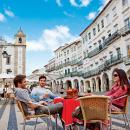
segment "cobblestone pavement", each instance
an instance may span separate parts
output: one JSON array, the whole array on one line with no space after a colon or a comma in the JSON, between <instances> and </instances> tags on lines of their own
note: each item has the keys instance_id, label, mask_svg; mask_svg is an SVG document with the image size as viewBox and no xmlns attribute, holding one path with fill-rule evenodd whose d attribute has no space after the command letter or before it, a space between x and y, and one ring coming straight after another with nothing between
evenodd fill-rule
<instances>
[{"instance_id":1,"label":"cobblestone pavement","mask_svg":"<svg viewBox=\"0 0 130 130\"><path fill-rule=\"evenodd\" d=\"M12 104L10 101L7 103L6 104L4 100L1 100L0 103L0 130L22 130L23 124L23 118L21 113L18 108L16 104ZM122 116L116 116L112 118L113 124L112 126L113 130L125 130L125 126L123 121ZM37 130L47 130L47 125L48 125L45 119L43 119L39 118L38 121ZM26 129L27 130L33 130L34 128L35 120L30 120L27 122ZM58 130L63 130L60 120L58 120ZM52 130L55 130L55 121L53 117L52 120ZM130 121L130 106L129 108L129 113L128 115ZM79 129L82 130L82 127Z\"/></svg>"}]
</instances>

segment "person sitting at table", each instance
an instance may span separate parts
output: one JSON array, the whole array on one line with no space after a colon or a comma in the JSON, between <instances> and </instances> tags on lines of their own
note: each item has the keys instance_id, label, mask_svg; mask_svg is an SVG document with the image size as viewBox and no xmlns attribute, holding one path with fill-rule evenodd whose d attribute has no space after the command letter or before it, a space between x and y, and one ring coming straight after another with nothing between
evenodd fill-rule
<instances>
[{"instance_id":1,"label":"person sitting at table","mask_svg":"<svg viewBox=\"0 0 130 130\"><path fill-rule=\"evenodd\" d=\"M37 102L30 98L30 96L27 89L26 88L27 83L26 80L26 76L24 75L18 75L14 78L13 82L14 82L15 89L15 93L16 99L20 101L25 104L26 104L27 107L33 109L35 112L35 114L49 114L48 111L49 108L50 114L55 114L59 113L61 115L63 107L63 105L60 101L60 103L52 104L47 104L47 102L43 101Z\"/></svg>"},{"instance_id":2,"label":"person sitting at table","mask_svg":"<svg viewBox=\"0 0 130 130\"><path fill-rule=\"evenodd\" d=\"M130 87L125 71L123 69L119 69L117 68L115 69L114 70L112 74L114 83L110 91L106 92L105 94L106 96L110 96L110 97L112 100L112 105L111 109L114 111L115 110L120 110L124 108L125 106L126 98L122 98L118 100L114 100L116 101L113 100L122 96L127 95L130 93ZM78 109L77 107L75 111L74 111L72 116L81 120L82 118L83 120L82 111L81 113L81 108L79 107ZM89 95L90 97L90 94Z\"/></svg>"},{"instance_id":3,"label":"person sitting at table","mask_svg":"<svg viewBox=\"0 0 130 130\"><path fill-rule=\"evenodd\" d=\"M38 86L34 88L33 89L31 93L31 96L34 100L39 101L44 100L42 101L50 102L55 98L59 97L58 96L54 94L48 89L46 87L46 76L42 75L39 77L39 86Z\"/></svg>"}]
</instances>

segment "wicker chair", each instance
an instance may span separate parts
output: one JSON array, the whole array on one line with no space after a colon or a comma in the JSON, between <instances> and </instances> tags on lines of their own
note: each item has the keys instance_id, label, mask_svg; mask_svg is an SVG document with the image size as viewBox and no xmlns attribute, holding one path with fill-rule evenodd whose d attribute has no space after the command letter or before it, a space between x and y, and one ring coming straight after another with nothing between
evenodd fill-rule
<instances>
[{"instance_id":1,"label":"wicker chair","mask_svg":"<svg viewBox=\"0 0 130 130\"><path fill-rule=\"evenodd\" d=\"M50 126L51 124L51 115L50 114L46 114L36 115L35 114L31 115L27 115L24 113L26 113L22 105L21 101L16 100L17 104L19 109L22 113L24 120L23 130L25 130L26 122L27 120L34 119L35 117L36 120L34 130L36 130L36 127L38 118L46 118L50 120ZM49 126L47 123L48 129L49 130Z\"/></svg>"},{"instance_id":2,"label":"wicker chair","mask_svg":"<svg viewBox=\"0 0 130 130\"><path fill-rule=\"evenodd\" d=\"M126 101L125 106L122 110L118 111L111 111L111 114L116 115L123 115L124 120L126 128L126 130L127 130L128 127L128 130L130 130L130 124L129 120L127 116L128 110L128 95L123 95L125 96L122 96L113 100L114 101L124 98L126 98Z\"/></svg>"},{"instance_id":3,"label":"wicker chair","mask_svg":"<svg viewBox=\"0 0 130 130\"><path fill-rule=\"evenodd\" d=\"M80 100L81 108L83 116L84 124L84 130L86 129L86 124L88 123L92 123L99 122L101 127L101 130L103 129L103 127L102 123L107 122L106 124L108 127L109 125L111 130L111 111L109 108L110 108L109 101L109 97L107 96L85 96L87 97L82 97L77 99Z\"/></svg>"}]
</instances>

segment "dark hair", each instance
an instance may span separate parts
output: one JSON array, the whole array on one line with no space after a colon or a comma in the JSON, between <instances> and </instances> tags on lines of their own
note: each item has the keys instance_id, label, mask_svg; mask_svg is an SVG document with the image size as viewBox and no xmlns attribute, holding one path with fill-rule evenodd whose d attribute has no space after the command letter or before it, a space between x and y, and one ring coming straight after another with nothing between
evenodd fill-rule
<instances>
[{"instance_id":1,"label":"dark hair","mask_svg":"<svg viewBox=\"0 0 130 130\"><path fill-rule=\"evenodd\" d=\"M45 75L41 75L39 78L39 82L41 79L45 79L46 81L46 76Z\"/></svg>"},{"instance_id":2,"label":"dark hair","mask_svg":"<svg viewBox=\"0 0 130 130\"><path fill-rule=\"evenodd\" d=\"M26 75L18 75L14 78L13 82L16 88L18 87L18 83L22 83L23 79L27 78L26 77Z\"/></svg>"},{"instance_id":3,"label":"dark hair","mask_svg":"<svg viewBox=\"0 0 130 130\"><path fill-rule=\"evenodd\" d=\"M113 70L113 75L115 71L118 75L120 80L120 82L122 87L124 88L126 85L128 87L128 91L130 91L130 86L128 81L127 76L124 70L123 69L119 69L117 68Z\"/></svg>"}]
</instances>

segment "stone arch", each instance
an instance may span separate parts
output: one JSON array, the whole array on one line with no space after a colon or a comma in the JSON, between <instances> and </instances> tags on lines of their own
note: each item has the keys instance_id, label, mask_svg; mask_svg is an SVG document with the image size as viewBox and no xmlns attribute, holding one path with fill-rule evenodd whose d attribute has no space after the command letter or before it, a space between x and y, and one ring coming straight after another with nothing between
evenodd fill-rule
<instances>
[{"instance_id":1,"label":"stone arch","mask_svg":"<svg viewBox=\"0 0 130 130\"><path fill-rule=\"evenodd\" d=\"M60 86L61 84L61 89L63 89L63 81L61 79Z\"/></svg>"},{"instance_id":2,"label":"stone arch","mask_svg":"<svg viewBox=\"0 0 130 130\"><path fill-rule=\"evenodd\" d=\"M110 89L109 78L107 74L108 73L104 73L102 76L102 84L103 90L108 91Z\"/></svg>"},{"instance_id":3,"label":"stone arch","mask_svg":"<svg viewBox=\"0 0 130 130\"><path fill-rule=\"evenodd\" d=\"M72 88L72 85L71 80L67 80L66 83L66 87L67 89Z\"/></svg>"},{"instance_id":4,"label":"stone arch","mask_svg":"<svg viewBox=\"0 0 130 130\"><path fill-rule=\"evenodd\" d=\"M96 82L95 78L92 78L92 91L95 92L96 90Z\"/></svg>"},{"instance_id":5,"label":"stone arch","mask_svg":"<svg viewBox=\"0 0 130 130\"><path fill-rule=\"evenodd\" d=\"M74 88L78 89L79 91L79 83L77 79L74 79Z\"/></svg>"},{"instance_id":6,"label":"stone arch","mask_svg":"<svg viewBox=\"0 0 130 130\"><path fill-rule=\"evenodd\" d=\"M84 83L82 79L80 82L80 92L84 92Z\"/></svg>"},{"instance_id":7,"label":"stone arch","mask_svg":"<svg viewBox=\"0 0 130 130\"><path fill-rule=\"evenodd\" d=\"M53 84L53 90L56 91L56 81L54 79Z\"/></svg>"},{"instance_id":8,"label":"stone arch","mask_svg":"<svg viewBox=\"0 0 130 130\"><path fill-rule=\"evenodd\" d=\"M86 81L85 82L85 90L87 91L91 90L90 81L88 80Z\"/></svg>"},{"instance_id":9,"label":"stone arch","mask_svg":"<svg viewBox=\"0 0 130 130\"><path fill-rule=\"evenodd\" d=\"M101 92L102 91L101 86L101 81L100 77L97 77L96 80L97 90Z\"/></svg>"}]
</instances>

